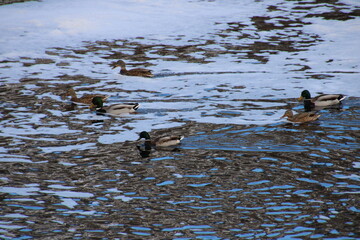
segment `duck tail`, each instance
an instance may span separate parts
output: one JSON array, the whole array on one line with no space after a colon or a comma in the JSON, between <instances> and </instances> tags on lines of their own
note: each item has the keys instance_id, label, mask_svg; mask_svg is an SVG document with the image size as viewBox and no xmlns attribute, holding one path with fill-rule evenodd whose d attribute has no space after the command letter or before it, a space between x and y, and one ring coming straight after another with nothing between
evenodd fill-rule
<instances>
[{"instance_id":1,"label":"duck tail","mask_svg":"<svg viewBox=\"0 0 360 240\"><path fill-rule=\"evenodd\" d=\"M139 108L140 104L139 103L135 103L133 107L134 110L137 110Z\"/></svg>"},{"instance_id":2,"label":"duck tail","mask_svg":"<svg viewBox=\"0 0 360 240\"><path fill-rule=\"evenodd\" d=\"M347 96L340 94L338 98L339 102L343 101Z\"/></svg>"}]
</instances>

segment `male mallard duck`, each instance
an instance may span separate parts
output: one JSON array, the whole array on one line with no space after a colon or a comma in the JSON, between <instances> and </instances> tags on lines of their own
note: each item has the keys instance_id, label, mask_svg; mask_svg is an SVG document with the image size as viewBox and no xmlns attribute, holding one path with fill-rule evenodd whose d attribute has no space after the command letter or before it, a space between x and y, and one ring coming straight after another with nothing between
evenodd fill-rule
<instances>
[{"instance_id":1,"label":"male mallard duck","mask_svg":"<svg viewBox=\"0 0 360 240\"><path fill-rule=\"evenodd\" d=\"M92 109L94 109L95 108L97 112L102 113L106 113L114 115L120 115L134 112L139 108L139 104L138 103L132 104L116 104L105 107L103 107L103 102L101 97L95 97L92 99L92 103L90 107Z\"/></svg>"},{"instance_id":2,"label":"male mallard duck","mask_svg":"<svg viewBox=\"0 0 360 240\"><path fill-rule=\"evenodd\" d=\"M76 93L73 88L68 88L66 94L65 92L65 96L71 96L71 101L74 102L85 104L91 104L94 97L99 97L103 100L101 101L106 101L108 97L108 96L97 94L84 94L82 97L78 98L76 94Z\"/></svg>"},{"instance_id":3,"label":"male mallard duck","mask_svg":"<svg viewBox=\"0 0 360 240\"><path fill-rule=\"evenodd\" d=\"M293 122L301 122L299 123L313 121L317 120L317 119L321 116L317 114L312 112L305 112L293 115L293 114L292 110L287 110L283 116L281 118L287 117L287 120Z\"/></svg>"},{"instance_id":4,"label":"male mallard duck","mask_svg":"<svg viewBox=\"0 0 360 240\"><path fill-rule=\"evenodd\" d=\"M184 137L182 136L166 136L157 138L152 140L150 137L149 133L145 131L142 131L139 135L139 140L143 138L145 139L145 146L148 145L158 147L166 147L173 146L179 144Z\"/></svg>"},{"instance_id":5,"label":"male mallard duck","mask_svg":"<svg viewBox=\"0 0 360 240\"><path fill-rule=\"evenodd\" d=\"M121 60L119 60L114 64L113 69L117 67L119 67L121 68L120 73L121 75L132 76L149 77L153 77L154 75L150 72L152 71L147 69L141 68L136 68L129 70L126 69L125 62Z\"/></svg>"},{"instance_id":6,"label":"male mallard duck","mask_svg":"<svg viewBox=\"0 0 360 240\"><path fill-rule=\"evenodd\" d=\"M347 97L341 94L324 94L311 98L311 95L309 91L308 90L304 90L303 92L302 90L301 96L297 99L300 101L304 100L304 104L305 108L323 107L340 104L342 100L343 100Z\"/></svg>"}]
</instances>

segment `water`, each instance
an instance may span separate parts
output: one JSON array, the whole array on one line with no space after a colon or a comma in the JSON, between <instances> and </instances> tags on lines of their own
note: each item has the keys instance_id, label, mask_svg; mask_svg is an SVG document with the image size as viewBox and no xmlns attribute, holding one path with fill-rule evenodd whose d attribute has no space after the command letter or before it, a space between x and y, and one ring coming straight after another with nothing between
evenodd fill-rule
<instances>
[{"instance_id":1,"label":"water","mask_svg":"<svg viewBox=\"0 0 360 240\"><path fill-rule=\"evenodd\" d=\"M274 1L270 3L259 1L199 1L175 1L170 5L164 1L70 1L28 2L1 6L0 69L0 137L0 182L0 237L6 239L237 239L360 239L358 224L359 220L360 167L359 146L360 87L359 74L359 4L355 1L317 2ZM321 120L306 124L291 124L280 118L286 109L304 110L296 100L305 87L315 95L321 93L342 93L348 96L342 107L320 110ZM137 113L120 117L97 115L84 105L75 105L62 96L70 85L78 94L99 93L111 96L106 104L122 102L139 102L140 107ZM181 145L175 148L140 151L137 147L138 132L148 130L153 137L172 133L186 136ZM157 77L151 79L121 76L118 69L111 70L110 64L120 59L128 63L128 68L141 67L151 68Z\"/></svg>"}]
</instances>

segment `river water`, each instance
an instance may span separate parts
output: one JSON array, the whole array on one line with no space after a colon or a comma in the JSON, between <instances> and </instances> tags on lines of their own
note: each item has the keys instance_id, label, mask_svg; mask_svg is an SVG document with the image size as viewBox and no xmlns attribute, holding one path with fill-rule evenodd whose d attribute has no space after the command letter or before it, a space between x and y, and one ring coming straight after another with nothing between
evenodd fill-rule
<instances>
[{"instance_id":1,"label":"river water","mask_svg":"<svg viewBox=\"0 0 360 240\"><path fill-rule=\"evenodd\" d=\"M104 1L86 0L47 0L40 2L34 1L0 6L0 163L0 238L5 239L291 239L360 239L360 154L360 73L360 4L356 1L283 1L227 0L223 1L139 0ZM315 95L322 93L340 93L348 95L342 106L319 110L320 120L311 123L293 124L280 118L288 108L300 113L304 107L296 99L305 88ZM85 105L74 104L64 94L70 86L80 95L98 93L111 96L105 104L139 102L138 113L122 116L97 115ZM171 134L185 135L182 144L175 148L139 150L137 139L140 131L148 131L153 137ZM129 68L140 67L152 69L156 77L148 78L121 76L118 69L111 70L110 64L120 59L124 60Z\"/></svg>"}]
</instances>

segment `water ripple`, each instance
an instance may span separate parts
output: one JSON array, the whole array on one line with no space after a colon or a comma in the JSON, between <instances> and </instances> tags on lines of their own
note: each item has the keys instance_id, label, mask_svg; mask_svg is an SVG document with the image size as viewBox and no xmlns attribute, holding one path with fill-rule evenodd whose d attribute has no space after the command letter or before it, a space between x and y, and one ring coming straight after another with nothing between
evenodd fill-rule
<instances>
[{"instance_id":1,"label":"water ripple","mask_svg":"<svg viewBox=\"0 0 360 240\"><path fill-rule=\"evenodd\" d=\"M160 0L159 2L120 5L115 1L101 6L95 1L65 5L57 3L64 13L76 11L77 18L55 21L49 16L58 17L51 2L31 2L0 6L0 16L8 18L1 26L4 40L0 63L0 139L0 198L1 204L0 225L0 238L9 239L121 239L292 239L297 238L358 239L358 225L360 181L359 138L359 95L357 40L353 30L358 23L356 6L348 1L330 3L286 1L269 2L246 0L240 9L237 1L176 1L171 5ZM295 99L305 87L315 95L325 92L340 92L348 95L342 106L319 110L319 121L304 124L290 123L280 118L287 108L301 113L304 106ZM105 105L137 101L141 106L136 113L125 116L98 115L86 105L74 104L64 95L69 87L74 88L78 95L96 93L110 95ZM139 150L138 133L147 130L154 137L172 134L186 136L176 148ZM154 70L155 78L150 79L120 75L108 65L123 58L129 68L144 67ZM104 19L93 9L94 5L108 13ZM97 24L90 24L94 19L104 28L98 36ZM43 46L48 39L53 39L48 49ZM163 16L149 17L160 11L167 14ZM118 22L123 23L121 31L107 31L119 28ZM138 12L147 21L138 22ZM94 15L89 19L84 12L90 12ZM24 13L15 15L15 8ZM180 24L178 19L188 19ZM121 21L112 21L115 16Z\"/></svg>"}]
</instances>

